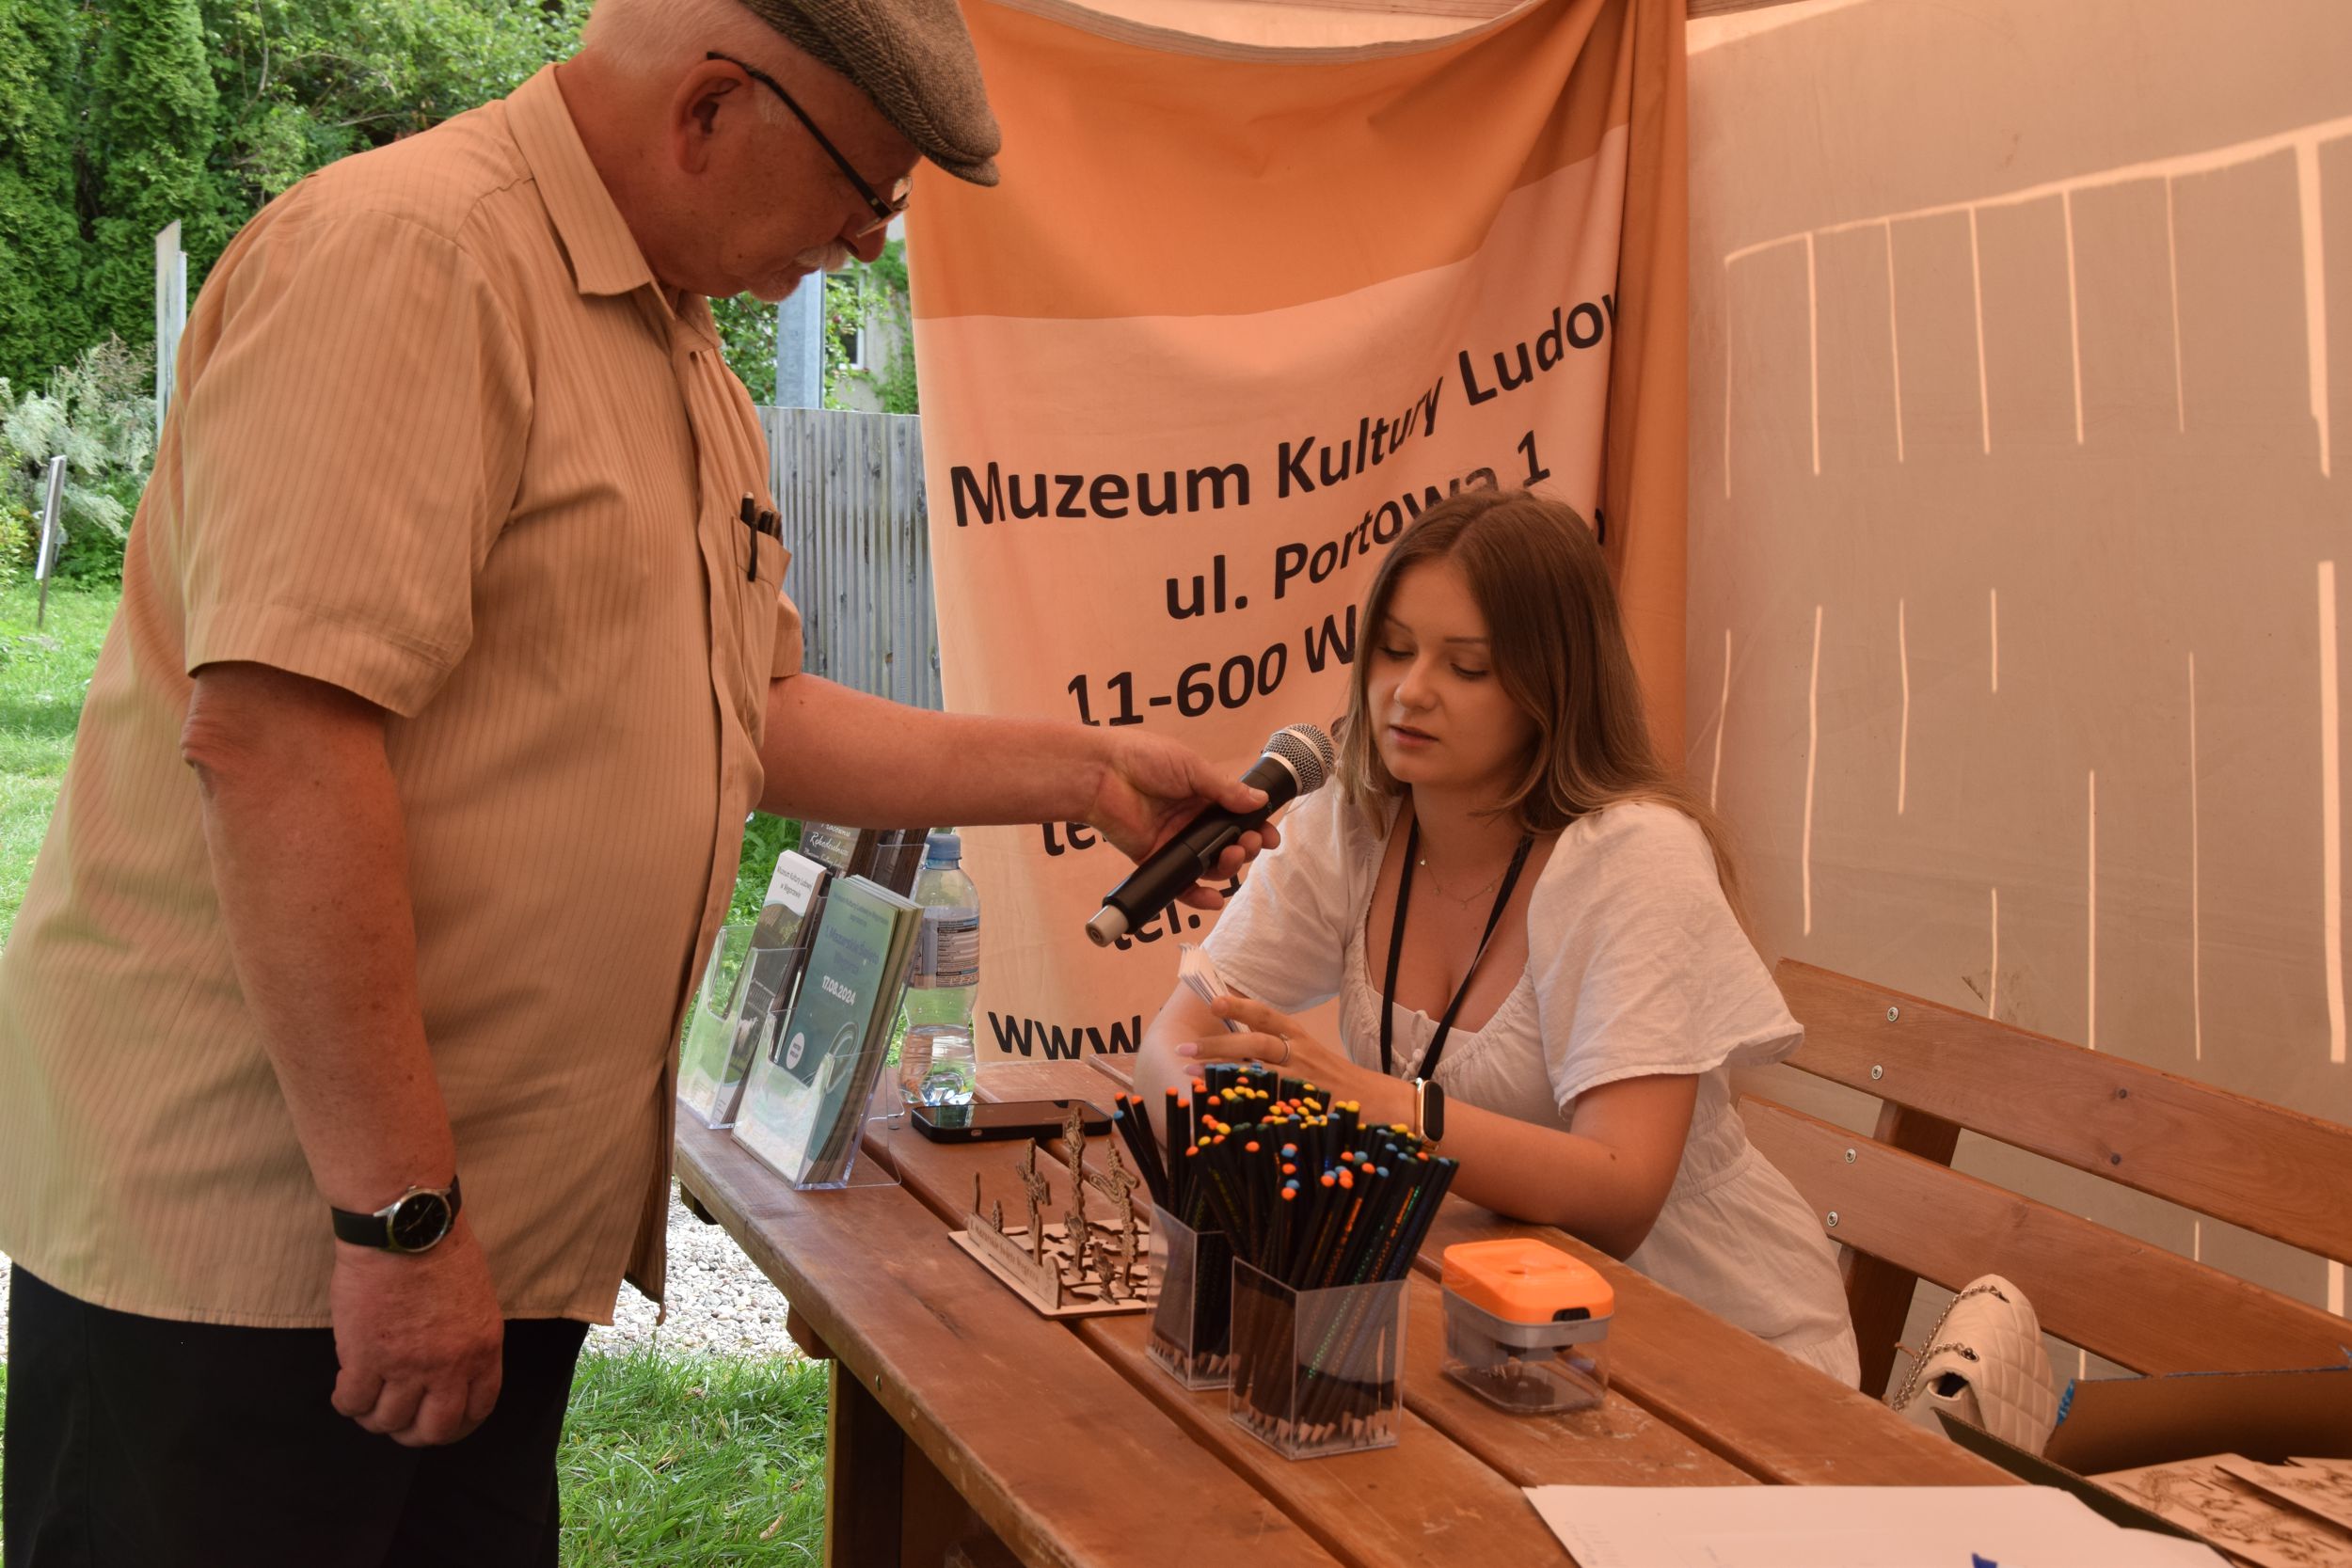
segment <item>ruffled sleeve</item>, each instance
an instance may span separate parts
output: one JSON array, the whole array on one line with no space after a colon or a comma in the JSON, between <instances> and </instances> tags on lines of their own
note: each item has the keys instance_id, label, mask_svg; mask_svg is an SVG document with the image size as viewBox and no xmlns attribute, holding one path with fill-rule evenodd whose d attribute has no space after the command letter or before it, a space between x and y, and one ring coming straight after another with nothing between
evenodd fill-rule
<instances>
[{"instance_id":1,"label":"ruffled sleeve","mask_svg":"<svg viewBox=\"0 0 2352 1568\"><path fill-rule=\"evenodd\" d=\"M1565 1114L1573 1099L1601 1085L1634 1076L1704 1073L1723 1065L1749 1066L1778 1060L1794 1051L1804 1036L1724 896L1705 833L1692 818L1665 805L1629 801L1585 818L1564 833L1529 907L1530 973L1534 983L1545 1059L1552 1094Z\"/></svg>"}]
</instances>

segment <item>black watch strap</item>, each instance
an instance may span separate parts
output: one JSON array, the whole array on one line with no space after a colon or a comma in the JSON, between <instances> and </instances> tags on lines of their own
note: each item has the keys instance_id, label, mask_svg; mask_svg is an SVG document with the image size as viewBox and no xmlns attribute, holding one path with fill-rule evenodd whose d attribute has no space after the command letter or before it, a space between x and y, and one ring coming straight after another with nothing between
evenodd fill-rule
<instances>
[{"instance_id":1,"label":"black watch strap","mask_svg":"<svg viewBox=\"0 0 2352 1568\"><path fill-rule=\"evenodd\" d=\"M341 1242L374 1249L412 1253L425 1251L447 1236L460 1211L463 1199L458 1180L454 1175L446 1188L412 1187L386 1209L369 1213L330 1207L334 1236Z\"/></svg>"}]
</instances>

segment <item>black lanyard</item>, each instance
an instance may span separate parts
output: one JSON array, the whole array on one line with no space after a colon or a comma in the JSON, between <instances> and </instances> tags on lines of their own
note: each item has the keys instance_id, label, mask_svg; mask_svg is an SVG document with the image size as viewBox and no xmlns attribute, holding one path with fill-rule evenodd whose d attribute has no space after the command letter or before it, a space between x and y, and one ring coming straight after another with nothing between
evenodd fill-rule
<instances>
[{"instance_id":1,"label":"black lanyard","mask_svg":"<svg viewBox=\"0 0 2352 1568\"><path fill-rule=\"evenodd\" d=\"M1419 1065L1419 1078L1433 1080L1452 1026L1532 849L1532 837L1522 837L1502 883L1470 965L1445 1011ZM1418 820L1410 825L1396 895L1395 911L1382 999L1381 1032L1381 1063L1384 1075L1393 1073L1391 1042L1397 977L1406 929L1406 914L1418 847Z\"/></svg>"}]
</instances>

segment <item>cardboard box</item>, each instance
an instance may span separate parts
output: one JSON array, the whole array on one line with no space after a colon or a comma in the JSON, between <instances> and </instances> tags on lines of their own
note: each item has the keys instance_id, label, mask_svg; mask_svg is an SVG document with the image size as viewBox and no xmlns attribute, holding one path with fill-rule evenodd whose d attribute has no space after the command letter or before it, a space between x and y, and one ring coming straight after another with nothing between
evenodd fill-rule
<instances>
[{"instance_id":1,"label":"cardboard box","mask_svg":"<svg viewBox=\"0 0 2352 1568\"><path fill-rule=\"evenodd\" d=\"M2296 1371L2195 1373L2076 1380L2061 1399L2059 1422L2042 1455L2030 1454L1962 1421L1938 1415L1954 1441L2031 1482L2064 1488L2117 1524L2195 1539L2220 1551L2229 1548L2185 1529L2084 1478L2092 1475L2232 1452L2266 1464L2281 1464L2294 1457L2352 1459L2352 1366Z\"/></svg>"}]
</instances>

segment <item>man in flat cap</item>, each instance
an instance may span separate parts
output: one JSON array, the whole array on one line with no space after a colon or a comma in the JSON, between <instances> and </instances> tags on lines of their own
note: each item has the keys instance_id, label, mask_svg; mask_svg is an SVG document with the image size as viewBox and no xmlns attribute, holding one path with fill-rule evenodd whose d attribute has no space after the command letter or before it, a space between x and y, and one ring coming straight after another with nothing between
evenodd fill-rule
<instances>
[{"instance_id":1,"label":"man in flat cap","mask_svg":"<svg viewBox=\"0 0 2352 1568\"><path fill-rule=\"evenodd\" d=\"M1254 803L1184 748L1125 729L915 713L803 674L781 540L762 529L769 462L752 402L723 362L706 295L783 296L812 271L877 253L918 159L989 184L998 138L954 0L599 0L578 57L438 129L326 168L271 204L233 241L206 283L183 344L177 395L126 556L123 600L91 684L74 762L0 972L0 1249L13 1257L4 1528L8 1564L555 1564L555 1448L584 1325L609 1320L623 1278L661 1293L675 1025L731 896L742 819L754 808L860 824L1090 820L1133 854L1209 801Z\"/></svg>"}]
</instances>

